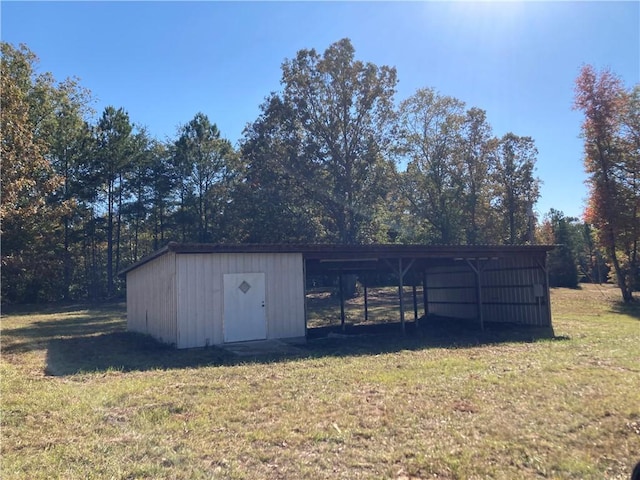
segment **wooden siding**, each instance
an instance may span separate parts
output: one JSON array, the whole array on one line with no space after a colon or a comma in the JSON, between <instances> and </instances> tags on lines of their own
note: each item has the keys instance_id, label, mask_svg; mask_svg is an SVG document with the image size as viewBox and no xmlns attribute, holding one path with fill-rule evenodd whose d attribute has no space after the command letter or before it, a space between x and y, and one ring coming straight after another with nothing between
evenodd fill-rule
<instances>
[{"instance_id":1,"label":"wooden siding","mask_svg":"<svg viewBox=\"0 0 640 480\"><path fill-rule=\"evenodd\" d=\"M127 273L127 322L128 330L151 335L159 341L170 344L177 344L176 329L175 272L175 254L170 252Z\"/></svg>"},{"instance_id":2,"label":"wooden siding","mask_svg":"<svg viewBox=\"0 0 640 480\"><path fill-rule=\"evenodd\" d=\"M302 253L198 253L196 254L176 254L177 290L177 348L198 347L223 343L223 316L224 312L223 277L224 273L266 273L266 295L267 338L278 338L301 337L305 336L304 301L304 278Z\"/></svg>"},{"instance_id":3,"label":"wooden siding","mask_svg":"<svg viewBox=\"0 0 640 480\"><path fill-rule=\"evenodd\" d=\"M544 257L523 256L481 261L482 311L484 322L507 322L540 326L552 326L548 307L549 293L544 267ZM457 318L478 319L476 276L472 268L464 260L456 267L435 267L427 270L427 283L428 311L432 314ZM542 296L536 298L534 285L538 285Z\"/></svg>"}]
</instances>

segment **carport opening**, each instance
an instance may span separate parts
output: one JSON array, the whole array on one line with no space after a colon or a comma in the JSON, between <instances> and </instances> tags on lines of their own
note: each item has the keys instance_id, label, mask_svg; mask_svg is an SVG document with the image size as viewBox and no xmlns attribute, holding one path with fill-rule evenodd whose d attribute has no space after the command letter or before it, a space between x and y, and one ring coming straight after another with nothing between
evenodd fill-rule
<instances>
[{"instance_id":1,"label":"carport opening","mask_svg":"<svg viewBox=\"0 0 640 480\"><path fill-rule=\"evenodd\" d=\"M350 258L346 259L321 259L317 261L307 261L306 293L307 335L312 338L332 334L357 334L380 333L405 334L434 321L483 327L478 318L468 319L446 318L430 315L426 285L427 277L425 260L394 258Z\"/></svg>"},{"instance_id":2,"label":"carport opening","mask_svg":"<svg viewBox=\"0 0 640 480\"><path fill-rule=\"evenodd\" d=\"M307 337L315 338L331 334L347 335L360 333L423 334L427 331L440 333L483 332L488 326L493 330L511 325L522 327L546 327L553 336L551 324L545 263L510 259L505 262L495 255L478 256L350 258L305 259L306 279L305 292Z\"/></svg>"},{"instance_id":3,"label":"carport opening","mask_svg":"<svg viewBox=\"0 0 640 480\"><path fill-rule=\"evenodd\" d=\"M401 332L405 333L410 310L413 323L417 325L420 318L426 318L426 302L424 298L422 285L416 269L412 269L416 263L415 259L364 257L331 257L325 258L306 259L306 309L307 331L315 329L330 329L337 327L344 333L357 327L368 327L399 322ZM423 300L418 299L419 294Z\"/></svg>"},{"instance_id":4,"label":"carport opening","mask_svg":"<svg viewBox=\"0 0 640 480\"><path fill-rule=\"evenodd\" d=\"M313 276L307 280L306 298L307 314L307 326L309 330L318 329L344 331L360 327L400 323L400 291L396 281L382 274L372 277L350 274L343 276L342 294L340 290L340 277L322 276ZM403 285L402 290L405 324L418 322L425 320L425 307L422 284Z\"/></svg>"}]
</instances>

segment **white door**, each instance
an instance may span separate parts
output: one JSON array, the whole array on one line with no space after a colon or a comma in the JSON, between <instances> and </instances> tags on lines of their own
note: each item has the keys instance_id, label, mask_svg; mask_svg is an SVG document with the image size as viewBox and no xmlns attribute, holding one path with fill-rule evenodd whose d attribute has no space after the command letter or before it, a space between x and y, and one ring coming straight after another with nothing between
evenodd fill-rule
<instances>
[{"instance_id":1,"label":"white door","mask_svg":"<svg viewBox=\"0 0 640 480\"><path fill-rule=\"evenodd\" d=\"M224 342L232 342L265 339L266 335L265 279L265 273L244 273L240 274L224 274L223 278L224 298Z\"/></svg>"}]
</instances>

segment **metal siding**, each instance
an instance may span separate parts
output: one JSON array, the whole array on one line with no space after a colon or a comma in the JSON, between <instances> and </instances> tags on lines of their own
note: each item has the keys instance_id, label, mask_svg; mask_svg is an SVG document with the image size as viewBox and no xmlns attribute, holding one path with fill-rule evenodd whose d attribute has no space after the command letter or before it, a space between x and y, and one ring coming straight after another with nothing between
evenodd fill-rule
<instances>
[{"instance_id":1,"label":"metal siding","mask_svg":"<svg viewBox=\"0 0 640 480\"><path fill-rule=\"evenodd\" d=\"M216 271L220 270L214 254L178 254L176 258L179 288L177 293L178 311L178 348L190 348L222 343L222 292L221 279L216 278Z\"/></svg>"},{"instance_id":2,"label":"metal siding","mask_svg":"<svg viewBox=\"0 0 640 480\"><path fill-rule=\"evenodd\" d=\"M548 299L548 293L545 288L544 272L538 263L538 259L530 256L501 259L488 266L483 277L483 304L485 321L506 322L542 326L550 326L550 320L545 310L545 303ZM542 284L545 296L541 301L539 306L534 295L534 284Z\"/></svg>"},{"instance_id":3,"label":"metal siding","mask_svg":"<svg viewBox=\"0 0 640 480\"><path fill-rule=\"evenodd\" d=\"M427 270L427 290L429 304L428 313L440 316L469 319L477 317L475 275L467 265L462 264L454 267L437 267Z\"/></svg>"},{"instance_id":4,"label":"metal siding","mask_svg":"<svg viewBox=\"0 0 640 480\"><path fill-rule=\"evenodd\" d=\"M304 272L302 254L268 254L267 259L267 291L268 313L268 338L278 338L301 337L305 336L304 297Z\"/></svg>"},{"instance_id":5,"label":"metal siding","mask_svg":"<svg viewBox=\"0 0 640 480\"><path fill-rule=\"evenodd\" d=\"M266 281L266 294L267 338L278 338L301 337L305 335L304 320L304 282L302 253L198 253L196 254L177 254L177 269L179 282L178 297L178 325L179 330L178 347L185 348L205 346L208 338L210 344L220 344L224 342L223 329L223 292L222 281L224 273L265 273Z\"/></svg>"},{"instance_id":6,"label":"metal siding","mask_svg":"<svg viewBox=\"0 0 640 480\"><path fill-rule=\"evenodd\" d=\"M546 283L545 273L541 266L544 262L544 255L539 258L534 256L516 256L487 261L482 272L482 284L483 318L485 322L506 322L542 326L551 326L551 320L548 311L549 293ZM477 318L475 275L469 266L463 264L451 268L438 267L427 270L427 278L429 305L428 311L433 314L458 318ZM539 305L534 295L533 284L543 285L543 295Z\"/></svg>"},{"instance_id":7,"label":"metal siding","mask_svg":"<svg viewBox=\"0 0 640 480\"><path fill-rule=\"evenodd\" d=\"M170 344L176 344L176 313L175 290L175 253L169 252L127 273L127 320L128 330L151 335L159 341Z\"/></svg>"}]
</instances>

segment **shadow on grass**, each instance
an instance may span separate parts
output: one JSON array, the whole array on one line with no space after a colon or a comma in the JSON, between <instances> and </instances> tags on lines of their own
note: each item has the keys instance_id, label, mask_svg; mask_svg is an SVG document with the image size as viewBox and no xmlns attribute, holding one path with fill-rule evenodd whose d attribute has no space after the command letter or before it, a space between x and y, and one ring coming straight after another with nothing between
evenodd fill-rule
<instances>
[{"instance_id":1,"label":"shadow on grass","mask_svg":"<svg viewBox=\"0 0 640 480\"><path fill-rule=\"evenodd\" d=\"M233 355L220 348L213 347L183 350L177 350L154 340L150 336L123 331L99 335L54 339L47 344L46 366L45 370L48 375L63 376L81 373L112 371L143 371L161 369L193 368L230 363L233 359Z\"/></svg>"},{"instance_id":2,"label":"shadow on grass","mask_svg":"<svg viewBox=\"0 0 640 480\"><path fill-rule=\"evenodd\" d=\"M636 319L640 320L640 298L636 295L633 302L627 303L622 302L624 301L616 301L612 306L612 312L627 315Z\"/></svg>"},{"instance_id":3,"label":"shadow on grass","mask_svg":"<svg viewBox=\"0 0 640 480\"><path fill-rule=\"evenodd\" d=\"M6 316L21 317L39 315L39 316L85 312L90 311L94 312L107 313L125 314L126 310L126 306L125 302L115 301L110 302L96 303L61 303L39 304L26 304L2 305L2 317Z\"/></svg>"},{"instance_id":4,"label":"shadow on grass","mask_svg":"<svg viewBox=\"0 0 640 480\"><path fill-rule=\"evenodd\" d=\"M3 342L3 353L9 354L49 348L47 344L57 338L66 337L76 337L81 338L93 335L121 332L126 331L125 314L121 305L107 305L96 307L90 307L79 305L41 308L36 315L64 315L64 318L53 318L49 320L38 320L30 322L23 327L4 329L3 335L7 341ZM34 315L33 311L26 310L19 312L11 312L11 316L20 318Z\"/></svg>"},{"instance_id":5,"label":"shadow on grass","mask_svg":"<svg viewBox=\"0 0 640 480\"><path fill-rule=\"evenodd\" d=\"M46 350L45 372L50 375L65 376L81 373L115 371L137 371L190 368L248 363L266 363L288 359L340 356L372 355L430 348L460 348L510 342L529 342L551 338L562 341L565 337L553 337L551 330L506 324L486 324L484 331L480 330L476 322L439 318L422 319L419 323L407 322L404 336L398 322L346 326L344 331L338 326L309 328L307 343L297 344L285 352L275 351L267 354L239 356L223 348L213 347L178 350L160 343L148 336L126 331L125 313L123 303L97 306L53 306L10 313L19 323L27 316L42 316L51 315L51 319L26 321L24 326L3 328L3 354L12 355L37 350Z\"/></svg>"},{"instance_id":6,"label":"shadow on grass","mask_svg":"<svg viewBox=\"0 0 640 480\"><path fill-rule=\"evenodd\" d=\"M222 348L213 347L178 350L159 343L148 336L129 332L120 331L95 335L53 339L47 343L46 372L51 375L62 376L86 372L119 371L141 371L159 369L172 369L256 363L264 363L303 358L370 355L438 347L459 348L508 342L530 342L545 338L553 338L548 329L537 329L511 325L489 325L481 332L476 325L446 319L446 324L437 319L429 320L418 327L412 322L406 324L406 334L402 335L399 323L348 326L343 333L340 328L330 327L309 329L307 343L295 345L293 354L276 352L252 356L238 356Z\"/></svg>"},{"instance_id":7,"label":"shadow on grass","mask_svg":"<svg viewBox=\"0 0 640 480\"><path fill-rule=\"evenodd\" d=\"M403 350L418 350L428 348L462 348L511 342L527 343L545 339L566 340L566 337L555 337L550 329L503 323L486 323L484 330L480 329L476 321L461 320L441 317L430 317L426 320L422 318L418 324L409 321L405 325L406 334L402 335L400 322L366 325L347 325L344 332L338 327L325 327L315 328L308 331L308 344L312 355L317 351L322 355L349 355L390 353Z\"/></svg>"}]
</instances>

